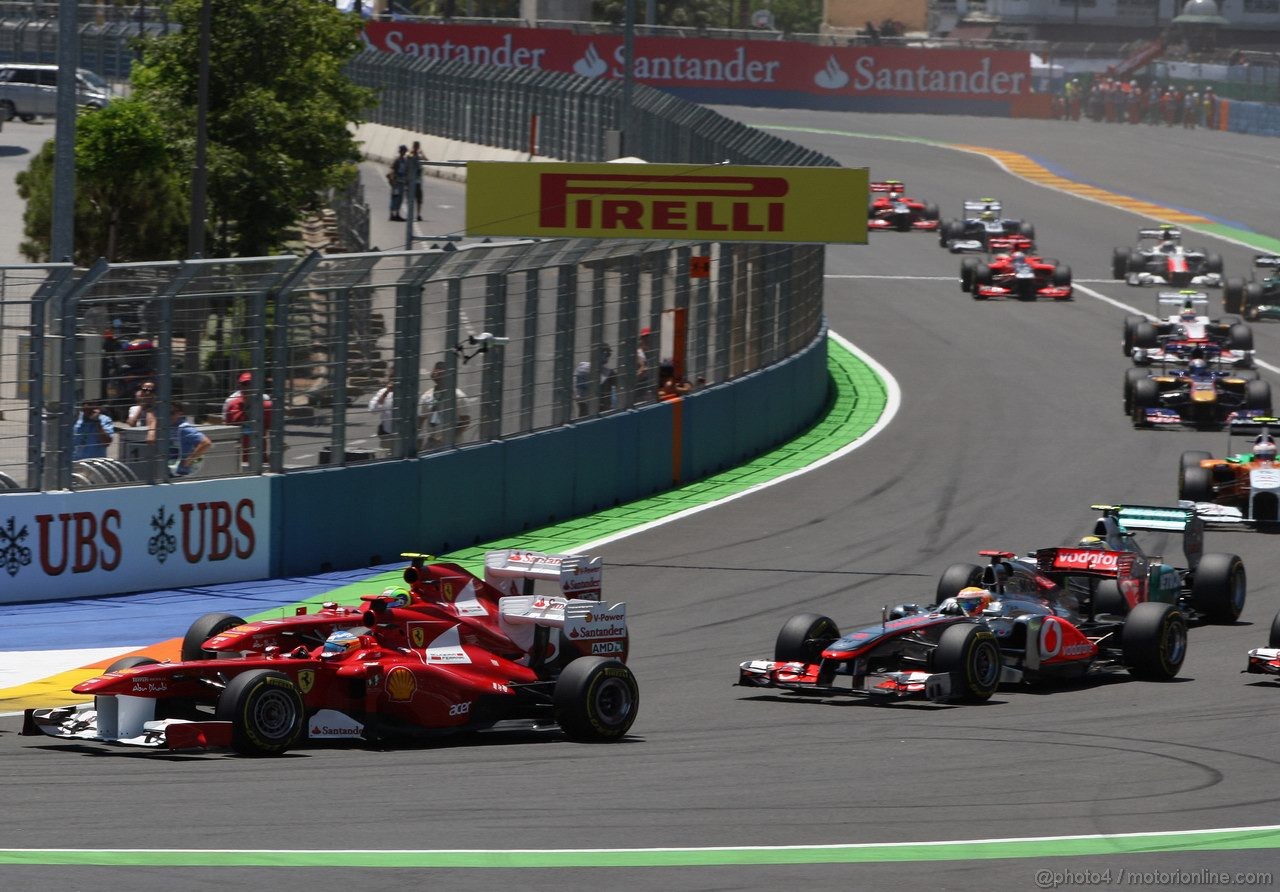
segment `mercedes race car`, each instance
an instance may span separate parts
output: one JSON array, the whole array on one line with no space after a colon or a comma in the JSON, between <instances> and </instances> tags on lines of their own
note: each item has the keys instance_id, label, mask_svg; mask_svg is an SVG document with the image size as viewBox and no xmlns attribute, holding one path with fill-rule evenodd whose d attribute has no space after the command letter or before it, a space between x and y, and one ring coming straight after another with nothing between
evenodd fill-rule
<instances>
[{"instance_id":1,"label":"mercedes race car","mask_svg":"<svg viewBox=\"0 0 1280 892\"><path fill-rule=\"evenodd\" d=\"M1243 562L1234 554L1203 552L1205 523L1187 508L1094 505L1101 512L1091 534L1074 547L1043 548L1020 558L1011 552L983 551L991 562L985 567L969 563L953 564L940 576L936 596L940 603L967 587L981 586L993 594L1004 592L1024 593L1048 597L1074 611L1090 615L1125 615L1141 603L1154 602L1174 605L1188 622L1232 623L1238 618L1246 600L1247 583ZM1147 556L1134 534L1140 532L1181 533L1187 566L1183 568L1165 564L1159 556Z\"/></svg>"},{"instance_id":2,"label":"mercedes race car","mask_svg":"<svg viewBox=\"0 0 1280 892\"><path fill-rule=\"evenodd\" d=\"M1245 672L1253 674L1280 675L1280 612L1273 619L1270 629L1268 646L1264 648L1249 650Z\"/></svg>"},{"instance_id":3,"label":"mercedes race car","mask_svg":"<svg viewBox=\"0 0 1280 892\"><path fill-rule=\"evenodd\" d=\"M1032 683L1050 679L1071 679L1122 669L1142 679L1165 680L1176 676L1184 660L1187 642L1186 621L1173 605L1154 603L1139 604L1126 616L1085 615L1042 593L1005 591L993 592L969 587L939 604L925 609L908 603L884 612L881 621L841 635L834 621L824 615L800 614L789 619L778 634L772 660L750 660L739 665L739 686L780 689L793 694L818 697L861 696L891 702L912 699L966 702L988 701L1000 684Z\"/></svg>"},{"instance_id":4,"label":"mercedes race car","mask_svg":"<svg viewBox=\"0 0 1280 892\"><path fill-rule=\"evenodd\" d=\"M1182 288L1193 286L1221 287L1223 265L1221 255L1209 253L1203 249L1188 249L1181 245L1181 231L1168 225L1157 228L1139 230L1139 246L1132 248L1118 247L1113 250L1112 269L1113 277L1130 285L1166 285Z\"/></svg>"},{"instance_id":5,"label":"mercedes race car","mask_svg":"<svg viewBox=\"0 0 1280 892\"><path fill-rule=\"evenodd\" d=\"M964 201L964 218L948 220L940 226L940 244L954 253L973 252L1029 252L1034 250L1035 227L1026 221L1002 217L1002 205L998 200L991 198Z\"/></svg>"},{"instance_id":6,"label":"mercedes race car","mask_svg":"<svg viewBox=\"0 0 1280 892\"><path fill-rule=\"evenodd\" d=\"M904 183L896 180L870 183L870 190L875 196L868 206L868 229L873 230L886 230L909 231L916 230L931 231L939 228L939 212L936 205L928 204L906 195Z\"/></svg>"},{"instance_id":7,"label":"mercedes race car","mask_svg":"<svg viewBox=\"0 0 1280 892\"><path fill-rule=\"evenodd\" d=\"M1142 315L1127 315L1124 324L1124 352L1138 365L1187 361L1198 356L1237 368L1252 368L1254 363L1253 332L1238 316L1226 316L1216 321L1205 315L1209 301L1207 293L1190 290L1159 292L1157 296L1157 321L1152 322Z\"/></svg>"},{"instance_id":8,"label":"mercedes race car","mask_svg":"<svg viewBox=\"0 0 1280 892\"><path fill-rule=\"evenodd\" d=\"M309 643L322 625L305 623L277 637L289 647L263 643L275 632L264 631L261 639L231 630L241 652L217 658L158 663L145 657L126 657L104 673L71 689L94 700L77 706L26 710L22 734L176 750L228 747L245 755L277 755L306 740L333 739L380 743L499 728L559 729L574 740L609 741L623 737L636 719L639 689L625 662L628 646L625 605L554 595L510 595L498 597L492 615L475 613L479 601L463 601L456 610L441 603L409 602L399 592L368 596L355 626L344 615L331 617L330 631L318 645Z\"/></svg>"},{"instance_id":9,"label":"mercedes race car","mask_svg":"<svg viewBox=\"0 0 1280 892\"><path fill-rule=\"evenodd\" d=\"M1166 367L1159 370L1140 367L1127 369L1124 381L1124 409L1137 427L1162 427L1183 425L1201 429L1218 429L1234 422L1271 415L1272 402L1270 384L1259 379L1255 370L1228 370L1197 356L1183 367Z\"/></svg>"},{"instance_id":10,"label":"mercedes race car","mask_svg":"<svg viewBox=\"0 0 1280 892\"><path fill-rule=\"evenodd\" d=\"M1280 418L1260 417L1230 426L1226 458L1216 459L1207 451L1185 451L1181 455L1178 486L1180 505L1193 509L1198 516L1213 525L1238 526L1280 523L1280 464L1277 460L1277 445L1269 430L1269 425L1280 424ZM1231 453L1231 435L1243 427L1255 432L1260 423L1262 430L1254 437L1250 452Z\"/></svg>"},{"instance_id":11,"label":"mercedes race car","mask_svg":"<svg viewBox=\"0 0 1280 892\"><path fill-rule=\"evenodd\" d=\"M1256 255L1254 259L1255 269L1268 271L1264 278L1258 279L1256 274L1247 282L1239 278L1228 278L1222 294L1225 312L1240 314L1251 320L1266 319L1280 319L1280 255Z\"/></svg>"},{"instance_id":12,"label":"mercedes race car","mask_svg":"<svg viewBox=\"0 0 1280 892\"><path fill-rule=\"evenodd\" d=\"M1071 267L1059 265L1058 261L1016 251L1011 254L996 254L985 263L976 262L973 258L966 258L961 265L961 289L970 292L974 300L984 300L995 297L1013 297L1027 302L1041 297L1069 301L1073 296Z\"/></svg>"}]
</instances>

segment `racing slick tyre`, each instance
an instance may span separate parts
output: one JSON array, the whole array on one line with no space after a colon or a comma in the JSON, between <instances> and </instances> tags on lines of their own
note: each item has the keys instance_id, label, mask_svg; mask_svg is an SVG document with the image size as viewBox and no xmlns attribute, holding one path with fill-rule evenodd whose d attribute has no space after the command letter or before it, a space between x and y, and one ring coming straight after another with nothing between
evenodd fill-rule
<instances>
[{"instance_id":1,"label":"racing slick tyre","mask_svg":"<svg viewBox=\"0 0 1280 892\"><path fill-rule=\"evenodd\" d=\"M1158 347L1158 332L1154 324L1144 321L1135 325L1133 333L1133 346L1144 349L1154 349Z\"/></svg>"},{"instance_id":2,"label":"racing slick tyre","mask_svg":"<svg viewBox=\"0 0 1280 892\"><path fill-rule=\"evenodd\" d=\"M1279 611L1273 619L1269 633L1268 646L1274 648L1280 648L1280 613Z\"/></svg>"},{"instance_id":3,"label":"racing slick tyre","mask_svg":"<svg viewBox=\"0 0 1280 892\"><path fill-rule=\"evenodd\" d=\"M1096 588L1092 595L1094 615L1102 614L1124 616L1129 613L1129 606L1119 587L1118 582L1114 579L1100 579Z\"/></svg>"},{"instance_id":4,"label":"racing slick tyre","mask_svg":"<svg viewBox=\"0 0 1280 892\"><path fill-rule=\"evenodd\" d=\"M955 563L946 568L939 579L936 591L936 603L940 604L947 599L956 596L965 587L982 586L983 567L970 563Z\"/></svg>"},{"instance_id":5,"label":"racing slick tyre","mask_svg":"<svg viewBox=\"0 0 1280 892\"><path fill-rule=\"evenodd\" d=\"M1140 273L1146 270L1146 261L1141 252L1136 250L1130 249L1128 257L1128 263L1127 265L1129 273Z\"/></svg>"},{"instance_id":6,"label":"racing slick tyre","mask_svg":"<svg viewBox=\"0 0 1280 892\"><path fill-rule=\"evenodd\" d=\"M1257 320L1260 316L1259 308L1264 304L1266 300L1262 286L1258 283L1251 282L1244 287L1240 310L1249 320Z\"/></svg>"},{"instance_id":7,"label":"racing slick tyre","mask_svg":"<svg viewBox=\"0 0 1280 892\"><path fill-rule=\"evenodd\" d=\"M997 689L1001 673L1000 651L994 633L984 626L969 622L954 624L944 630L933 653L932 671L936 673L950 672L952 676L953 686L950 699L966 702L982 702L990 699Z\"/></svg>"},{"instance_id":8,"label":"racing slick tyre","mask_svg":"<svg viewBox=\"0 0 1280 892\"><path fill-rule=\"evenodd\" d=\"M975 258L966 258L962 260L960 268L960 279L962 291L967 292L971 291L978 262Z\"/></svg>"},{"instance_id":9,"label":"racing slick tyre","mask_svg":"<svg viewBox=\"0 0 1280 892\"><path fill-rule=\"evenodd\" d=\"M1157 602L1145 602L1137 605L1129 614L1121 632L1121 645L1124 664L1135 677L1151 680L1168 680L1177 676L1185 657L1187 641L1186 623L1182 615L1173 605Z\"/></svg>"},{"instance_id":10,"label":"racing slick tyre","mask_svg":"<svg viewBox=\"0 0 1280 892\"><path fill-rule=\"evenodd\" d=\"M1124 321L1123 350L1126 357L1130 357L1134 344L1134 333L1138 325L1148 321L1145 316L1134 314L1129 314Z\"/></svg>"},{"instance_id":11,"label":"racing slick tyre","mask_svg":"<svg viewBox=\"0 0 1280 892\"><path fill-rule=\"evenodd\" d=\"M1131 414L1135 424L1141 425L1146 423L1145 409L1158 408L1159 400L1159 385L1150 377L1134 382L1131 394Z\"/></svg>"},{"instance_id":12,"label":"racing slick tyre","mask_svg":"<svg viewBox=\"0 0 1280 892\"><path fill-rule=\"evenodd\" d=\"M1242 278L1231 277L1226 280L1223 291L1223 306L1224 312L1234 314L1245 314L1244 300L1245 284Z\"/></svg>"},{"instance_id":13,"label":"racing slick tyre","mask_svg":"<svg viewBox=\"0 0 1280 892\"><path fill-rule=\"evenodd\" d=\"M623 738L634 722L638 711L639 693L635 677L627 666L616 659L588 656L572 661L557 679L554 691L554 711L557 722L568 737L581 742L606 742Z\"/></svg>"},{"instance_id":14,"label":"racing slick tyre","mask_svg":"<svg viewBox=\"0 0 1280 892\"><path fill-rule=\"evenodd\" d=\"M1247 409L1263 410L1267 415L1271 415L1272 403L1272 396L1269 382L1260 380L1246 380L1245 405Z\"/></svg>"},{"instance_id":15,"label":"racing slick tyre","mask_svg":"<svg viewBox=\"0 0 1280 892\"><path fill-rule=\"evenodd\" d=\"M1194 502L1212 502L1214 497L1212 477L1212 473L1209 469L1198 466L1182 468L1179 479L1179 499Z\"/></svg>"},{"instance_id":16,"label":"racing slick tyre","mask_svg":"<svg viewBox=\"0 0 1280 892\"><path fill-rule=\"evenodd\" d=\"M963 227L958 221L952 220L948 220L939 227L939 242L941 247L947 247L949 241L963 237Z\"/></svg>"},{"instance_id":17,"label":"racing slick tyre","mask_svg":"<svg viewBox=\"0 0 1280 892\"><path fill-rule=\"evenodd\" d=\"M1020 221L1017 228L1017 233L1029 239L1034 240L1035 238L1035 228L1033 224L1024 221Z\"/></svg>"},{"instance_id":18,"label":"racing slick tyre","mask_svg":"<svg viewBox=\"0 0 1280 892\"><path fill-rule=\"evenodd\" d=\"M1070 266L1062 265L1055 268L1051 277L1052 284L1056 287L1070 287L1072 284L1072 272Z\"/></svg>"},{"instance_id":19,"label":"racing slick tyre","mask_svg":"<svg viewBox=\"0 0 1280 892\"><path fill-rule=\"evenodd\" d=\"M1127 416L1132 414L1133 390L1137 382L1148 379L1150 375L1147 369L1140 367L1126 368L1123 393L1124 411Z\"/></svg>"},{"instance_id":20,"label":"racing slick tyre","mask_svg":"<svg viewBox=\"0 0 1280 892\"><path fill-rule=\"evenodd\" d=\"M183 698L164 698L156 701L154 718L158 720L173 718L198 718L194 701ZM145 665L159 665L159 660L140 655L130 655L118 659L110 664L103 673L106 674Z\"/></svg>"},{"instance_id":21,"label":"racing slick tyre","mask_svg":"<svg viewBox=\"0 0 1280 892\"><path fill-rule=\"evenodd\" d=\"M216 721L232 722L232 748L243 755L256 756L280 755L295 745L305 732L306 714L302 696L293 681L283 672L256 668L233 677L218 699L215 714Z\"/></svg>"},{"instance_id":22,"label":"racing slick tyre","mask_svg":"<svg viewBox=\"0 0 1280 892\"><path fill-rule=\"evenodd\" d=\"M990 287L993 283L994 279L994 275L990 264L980 263L975 266L974 276L972 285L974 289L975 297L978 297L977 290L978 286Z\"/></svg>"},{"instance_id":23,"label":"racing slick tyre","mask_svg":"<svg viewBox=\"0 0 1280 892\"><path fill-rule=\"evenodd\" d=\"M822 651L830 644L840 638L838 627L829 617L815 614L801 614L792 617L785 622L775 641L774 660L778 662L792 662L815 663L820 662Z\"/></svg>"},{"instance_id":24,"label":"racing slick tyre","mask_svg":"<svg viewBox=\"0 0 1280 892\"><path fill-rule=\"evenodd\" d=\"M1191 603L1193 608L1210 622L1222 624L1235 622L1241 613L1247 596L1247 582L1244 564L1238 556L1231 554L1212 553L1203 555L1195 569L1191 587Z\"/></svg>"},{"instance_id":25,"label":"racing slick tyre","mask_svg":"<svg viewBox=\"0 0 1280 892\"><path fill-rule=\"evenodd\" d=\"M1254 342L1252 330L1248 325L1242 323L1231 326L1228 331L1228 345L1230 349L1239 350L1250 350L1254 349Z\"/></svg>"},{"instance_id":26,"label":"racing slick tyre","mask_svg":"<svg viewBox=\"0 0 1280 892\"><path fill-rule=\"evenodd\" d=\"M923 219L929 221L936 221L940 219L940 214L938 206L932 203L925 204L925 207L923 213Z\"/></svg>"},{"instance_id":27,"label":"racing slick tyre","mask_svg":"<svg viewBox=\"0 0 1280 892\"><path fill-rule=\"evenodd\" d=\"M1223 270L1223 260L1220 254L1212 253L1207 253L1205 263L1205 269L1207 273L1216 273L1220 275Z\"/></svg>"},{"instance_id":28,"label":"racing slick tyre","mask_svg":"<svg viewBox=\"0 0 1280 892\"><path fill-rule=\"evenodd\" d=\"M1118 280L1125 279L1128 271L1129 263L1129 249L1118 247L1113 249L1112 266L1112 277Z\"/></svg>"},{"instance_id":29,"label":"racing slick tyre","mask_svg":"<svg viewBox=\"0 0 1280 892\"><path fill-rule=\"evenodd\" d=\"M109 664L104 673L105 674L116 672L121 670L143 665L159 664L157 660L149 657L138 655L132 655L123 657Z\"/></svg>"},{"instance_id":30,"label":"racing slick tyre","mask_svg":"<svg viewBox=\"0 0 1280 892\"><path fill-rule=\"evenodd\" d=\"M183 662L204 660L213 658L213 654L201 648L204 642L226 630L245 623L241 617L227 613L209 613L200 617L192 623L183 639L180 658Z\"/></svg>"}]
</instances>

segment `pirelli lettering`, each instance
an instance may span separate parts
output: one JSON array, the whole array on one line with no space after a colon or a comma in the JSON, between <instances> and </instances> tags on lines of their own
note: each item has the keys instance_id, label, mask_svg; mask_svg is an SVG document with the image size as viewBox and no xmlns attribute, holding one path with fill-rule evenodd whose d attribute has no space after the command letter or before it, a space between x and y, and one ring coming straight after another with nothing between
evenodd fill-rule
<instances>
[{"instance_id":1,"label":"pirelli lettering","mask_svg":"<svg viewBox=\"0 0 1280 892\"><path fill-rule=\"evenodd\" d=\"M475 236L575 237L715 241L755 241L803 243L866 243L866 220L848 212L867 203L867 169L726 166L579 164L477 162L468 165L467 232Z\"/></svg>"}]
</instances>

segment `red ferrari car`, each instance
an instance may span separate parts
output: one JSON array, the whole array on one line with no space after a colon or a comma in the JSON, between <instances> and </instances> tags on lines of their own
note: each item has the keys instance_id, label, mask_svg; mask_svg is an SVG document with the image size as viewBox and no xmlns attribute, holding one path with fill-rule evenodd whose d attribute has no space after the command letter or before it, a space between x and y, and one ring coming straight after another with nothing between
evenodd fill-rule
<instances>
[{"instance_id":1,"label":"red ferrari car","mask_svg":"<svg viewBox=\"0 0 1280 892\"><path fill-rule=\"evenodd\" d=\"M640 698L635 678L625 664L628 645L625 605L556 595L508 595L497 598L492 617L466 616L475 607L406 602L400 593L368 596L353 625L347 612L330 617L328 635L318 644L297 643L288 648L269 643L233 656L162 664L139 656L118 661L103 675L73 687L75 693L93 696L93 702L71 707L27 710L22 734L169 749L229 747L245 755L279 755L306 739L341 739L380 742L507 727L542 729L556 726L574 740L607 741L623 738L635 720ZM303 624L275 640L301 642L320 632L321 624ZM255 640L247 630L239 642L259 646L273 632Z\"/></svg>"},{"instance_id":2,"label":"red ferrari car","mask_svg":"<svg viewBox=\"0 0 1280 892\"><path fill-rule=\"evenodd\" d=\"M1012 253L994 255L988 263L965 266L962 261L961 284L963 290L971 291L974 300L983 300L995 297L1015 297L1020 300L1029 301L1042 297L1069 301L1073 296L1071 269L1053 260L1017 251Z\"/></svg>"},{"instance_id":3,"label":"red ferrari car","mask_svg":"<svg viewBox=\"0 0 1280 892\"><path fill-rule=\"evenodd\" d=\"M904 183L896 180L870 183L870 190L875 196L868 206L868 228L872 230L886 230L909 231L913 230L930 231L937 230L940 224L939 210L935 204L927 204L917 199L906 196Z\"/></svg>"}]
</instances>

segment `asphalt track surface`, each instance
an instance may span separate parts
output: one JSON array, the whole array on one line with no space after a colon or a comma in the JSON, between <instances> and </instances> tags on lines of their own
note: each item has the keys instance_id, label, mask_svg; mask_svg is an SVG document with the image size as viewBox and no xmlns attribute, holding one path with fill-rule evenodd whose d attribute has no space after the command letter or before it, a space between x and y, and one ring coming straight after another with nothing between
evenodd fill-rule
<instances>
[{"instance_id":1,"label":"asphalt track surface","mask_svg":"<svg viewBox=\"0 0 1280 892\"><path fill-rule=\"evenodd\" d=\"M1276 872L1275 829L1207 838L1177 831L1273 826L1280 792L1274 739L1279 687L1240 674L1247 648L1262 645L1279 604L1276 539L1256 533L1210 533L1208 550L1240 553L1250 572L1249 600L1237 625L1193 628L1181 680L1161 685L1117 678L1077 687L1004 690L982 707L799 701L732 686L739 660L769 656L779 625L794 612L825 612L844 627L875 619L884 603L929 600L938 572L984 548L1025 549L1072 542L1092 525L1091 502L1167 503L1176 497L1176 467L1182 449L1223 450L1225 434L1134 431L1120 411L1122 309L1091 293L1150 311L1155 292L1108 281L1111 248L1129 243L1146 219L1018 180L988 159L927 144L843 135L877 133L1021 151L1078 180L1275 236L1276 142L1231 134L1075 123L725 110L749 123L825 130L784 134L882 178L897 177L952 217L965 197L1000 196L1011 214L1034 221L1043 251L1071 265L1082 291L1073 303L973 302L956 284L958 261L927 234L873 233L870 246L831 249L826 300L831 327L884 365L902 389L894 422L859 449L804 476L605 546L607 595L628 601L642 705L630 740L607 747L507 736L391 753L321 747L272 760L124 752L15 737L17 719L0 719L0 777L7 805L5 849L64 848L76 851L0 868L2 889L347 889L774 889L780 887L1007 889L1111 887L1249 886L1239 872ZM1223 254L1229 275L1245 274L1253 251L1238 244L1191 236ZM1085 840L853 849L849 845L1059 837ZM1254 330L1261 359L1280 364L1280 326L1258 323ZM130 858L126 849L190 851L193 855ZM594 855L582 849L658 849L650 854Z\"/></svg>"}]
</instances>

